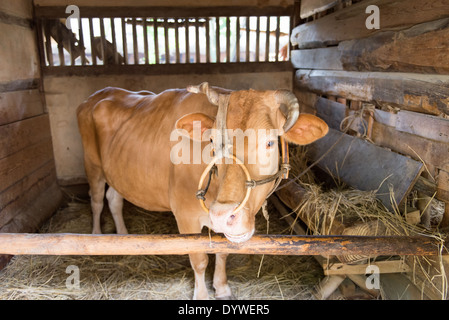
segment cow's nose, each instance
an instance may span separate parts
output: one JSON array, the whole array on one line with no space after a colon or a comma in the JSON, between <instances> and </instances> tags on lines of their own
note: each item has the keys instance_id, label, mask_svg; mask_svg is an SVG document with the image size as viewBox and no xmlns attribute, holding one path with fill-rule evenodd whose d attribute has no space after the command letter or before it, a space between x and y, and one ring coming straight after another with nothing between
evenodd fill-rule
<instances>
[{"instance_id":1,"label":"cow's nose","mask_svg":"<svg viewBox=\"0 0 449 320\"><path fill-rule=\"evenodd\" d=\"M234 211L238 206L238 204L232 203L213 203L210 208L210 216L212 224L216 229L221 229L224 227L230 227L235 223L237 219L237 215Z\"/></svg>"}]
</instances>

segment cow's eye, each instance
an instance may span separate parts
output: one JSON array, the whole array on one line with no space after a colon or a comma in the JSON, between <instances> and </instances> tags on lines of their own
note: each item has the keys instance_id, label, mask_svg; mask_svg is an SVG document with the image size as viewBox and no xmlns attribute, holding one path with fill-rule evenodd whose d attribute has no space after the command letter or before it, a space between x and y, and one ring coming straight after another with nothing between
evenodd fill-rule
<instances>
[{"instance_id":1,"label":"cow's eye","mask_svg":"<svg viewBox=\"0 0 449 320\"><path fill-rule=\"evenodd\" d=\"M272 148L275 144L275 141L268 141L266 144L266 148L268 149Z\"/></svg>"}]
</instances>

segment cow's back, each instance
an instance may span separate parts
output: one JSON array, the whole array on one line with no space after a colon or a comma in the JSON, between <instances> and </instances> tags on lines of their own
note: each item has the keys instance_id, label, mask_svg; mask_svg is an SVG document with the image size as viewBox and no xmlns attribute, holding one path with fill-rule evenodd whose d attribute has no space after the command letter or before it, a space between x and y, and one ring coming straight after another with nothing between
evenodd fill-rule
<instances>
[{"instance_id":1,"label":"cow's back","mask_svg":"<svg viewBox=\"0 0 449 320\"><path fill-rule=\"evenodd\" d=\"M169 90L157 95L146 92L135 93L116 88L106 88L94 94L78 108L78 120L84 148L86 171L91 166L101 169L107 183L112 186L127 200L147 210L160 211L170 211L169 196L169 179L173 165L170 161L170 135L177 119L190 112L205 111L213 112L214 108L202 98L188 93L184 90Z\"/></svg>"}]
</instances>

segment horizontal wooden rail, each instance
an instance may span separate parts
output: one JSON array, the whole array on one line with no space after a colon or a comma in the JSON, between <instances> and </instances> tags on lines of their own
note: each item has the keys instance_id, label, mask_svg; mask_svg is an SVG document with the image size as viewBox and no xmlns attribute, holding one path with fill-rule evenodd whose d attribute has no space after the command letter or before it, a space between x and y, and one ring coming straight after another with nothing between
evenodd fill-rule
<instances>
[{"instance_id":1,"label":"horizontal wooden rail","mask_svg":"<svg viewBox=\"0 0 449 320\"><path fill-rule=\"evenodd\" d=\"M103 235L81 234L45 234L1 233L0 238L0 254L23 255L178 255L194 253L224 253L247 254L290 255L409 255L433 255L438 253L438 244L430 237L383 236L379 237L363 236L299 236L277 235L255 235L249 241L242 243L233 243L229 241L222 235L188 234L148 235Z\"/></svg>"},{"instance_id":2,"label":"horizontal wooden rail","mask_svg":"<svg viewBox=\"0 0 449 320\"><path fill-rule=\"evenodd\" d=\"M219 6L197 7L162 7L146 6L134 7L128 6L124 7L116 6L112 7L104 6L92 7L94 6L79 6L80 17L90 17L94 18L101 17L141 17L145 15L150 15L162 18L188 17L227 16L236 16L237 14L243 16L282 16L280 15L290 16L293 11L293 6L266 6L262 7L252 6ZM37 18L65 18L69 15L65 11L67 6L35 6L35 14Z\"/></svg>"}]
</instances>

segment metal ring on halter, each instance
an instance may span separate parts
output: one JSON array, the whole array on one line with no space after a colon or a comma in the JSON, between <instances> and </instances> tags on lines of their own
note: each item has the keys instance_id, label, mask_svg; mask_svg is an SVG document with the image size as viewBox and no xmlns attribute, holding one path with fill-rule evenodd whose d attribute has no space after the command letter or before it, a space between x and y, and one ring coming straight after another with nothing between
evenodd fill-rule
<instances>
[{"instance_id":1,"label":"metal ring on halter","mask_svg":"<svg viewBox=\"0 0 449 320\"><path fill-rule=\"evenodd\" d=\"M217 161L223 158L227 158L234 159L236 163L236 164L240 165L245 174L247 181L251 181L251 177L248 170L242 161L241 162L238 158L231 154L229 157L222 156L218 157L214 157L210 163L207 166L201 175L198 187L198 190L201 190L204 181L210 170L212 169L213 165L217 163ZM235 213L242 209L248 200L251 192L251 188L246 188L247 190L245 196L243 200L236 209L234 209L233 213ZM199 198L198 200L200 201L201 206L206 213L209 213L209 209L206 206L203 199Z\"/></svg>"}]
</instances>

